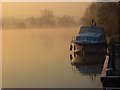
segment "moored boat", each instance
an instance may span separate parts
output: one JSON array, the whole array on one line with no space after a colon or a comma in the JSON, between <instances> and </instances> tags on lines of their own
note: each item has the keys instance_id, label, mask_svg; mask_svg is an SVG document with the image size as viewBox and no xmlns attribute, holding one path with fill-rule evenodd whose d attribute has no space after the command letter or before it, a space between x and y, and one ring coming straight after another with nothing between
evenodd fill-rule
<instances>
[{"instance_id":1,"label":"moored boat","mask_svg":"<svg viewBox=\"0 0 120 90\"><path fill-rule=\"evenodd\" d=\"M101 52L99 51L105 51L107 46L107 40L105 38L104 29L101 27L95 26L97 25L93 25L91 26L85 26L81 27L79 32L76 36L72 38L72 41L71 41L74 46L74 50L88 52L99 52L97 51ZM71 48L72 50L72 47Z\"/></svg>"}]
</instances>

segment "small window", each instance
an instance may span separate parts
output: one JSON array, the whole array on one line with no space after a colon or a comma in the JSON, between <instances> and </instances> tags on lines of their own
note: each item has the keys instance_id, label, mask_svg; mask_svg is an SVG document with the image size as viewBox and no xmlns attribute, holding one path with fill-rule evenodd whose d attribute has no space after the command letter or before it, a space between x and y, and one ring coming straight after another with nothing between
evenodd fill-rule
<instances>
[{"instance_id":1,"label":"small window","mask_svg":"<svg viewBox=\"0 0 120 90\"><path fill-rule=\"evenodd\" d=\"M90 41L97 41L97 38L95 37L87 37L87 40Z\"/></svg>"}]
</instances>

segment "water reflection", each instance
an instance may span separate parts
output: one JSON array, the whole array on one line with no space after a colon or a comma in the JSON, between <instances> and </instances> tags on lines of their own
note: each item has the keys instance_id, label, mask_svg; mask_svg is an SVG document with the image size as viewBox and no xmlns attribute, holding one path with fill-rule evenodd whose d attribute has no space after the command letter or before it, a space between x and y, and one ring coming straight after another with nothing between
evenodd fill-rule
<instances>
[{"instance_id":1,"label":"water reflection","mask_svg":"<svg viewBox=\"0 0 120 90\"><path fill-rule=\"evenodd\" d=\"M76 68L78 73L75 73L77 72L71 70L71 64L70 66L69 56L68 45L71 38L73 36L78 32L77 29L73 28L69 29L63 29L60 28L56 29L40 29L12 30L3 30L2 35L2 46L3 70L3 80L2 82L3 88L53 88L100 88L101 84L99 75L95 77L97 78L91 83L91 78L87 76L89 75L84 75L84 73L80 74L79 75L80 70L82 72L84 71L77 69L77 64L76 66L72 64L72 67ZM77 54L78 52L74 53L73 52L70 56L72 61L71 62L75 60L75 56L77 59ZM43 37L49 37L48 40ZM85 65L81 65L81 67L85 67Z\"/></svg>"},{"instance_id":2,"label":"water reflection","mask_svg":"<svg viewBox=\"0 0 120 90\"><path fill-rule=\"evenodd\" d=\"M72 70L77 71L78 71L82 74L87 75L93 80L95 77L101 73L103 63L105 59L105 53L101 52L102 53L95 53L97 54L94 53L90 54L92 53L88 53L84 54L79 51L75 52L74 51L71 55L70 53L70 57L72 68Z\"/></svg>"}]
</instances>

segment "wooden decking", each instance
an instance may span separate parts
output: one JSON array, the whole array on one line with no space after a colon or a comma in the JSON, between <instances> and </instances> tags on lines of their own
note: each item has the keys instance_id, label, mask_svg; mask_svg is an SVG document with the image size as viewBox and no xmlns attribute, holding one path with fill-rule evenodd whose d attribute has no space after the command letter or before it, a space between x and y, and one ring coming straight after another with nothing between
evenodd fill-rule
<instances>
[{"instance_id":1,"label":"wooden decking","mask_svg":"<svg viewBox=\"0 0 120 90\"><path fill-rule=\"evenodd\" d=\"M119 88L120 90L120 72L119 74L120 71L116 70L115 71L108 67L109 61L109 56L106 56L106 59L104 63L103 69L101 75L101 80L103 88ZM120 66L116 66L117 68L120 67ZM120 64L119 63L119 65L120 65Z\"/></svg>"},{"instance_id":2,"label":"wooden decking","mask_svg":"<svg viewBox=\"0 0 120 90\"><path fill-rule=\"evenodd\" d=\"M104 63L101 75L101 77L105 77L107 73L107 69L109 60L109 56L107 55Z\"/></svg>"},{"instance_id":3,"label":"wooden decking","mask_svg":"<svg viewBox=\"0 0 120 90\"><path fill-rule=\"evenodd\" d=\"M120 89L120 56L118 52L116 51L117 49L115 51L116 46L113 46L112 49L111 54L110 52L108 56L107 54L103 67L103 69L101 75L101 80L103 88L109 88Z\"/></svg>"},{"instance_id":4,"label":"wooden decking","mask_svg":"<svg viewBox=\"0 0 120 90\"><path fill-rule=\"evenodd\" d=\"M120 71L120 56L117 56L116 61L116 70L119 71ZM120 75L120 74L119 73L119 75Z\"/></svg>"}]
</instances>

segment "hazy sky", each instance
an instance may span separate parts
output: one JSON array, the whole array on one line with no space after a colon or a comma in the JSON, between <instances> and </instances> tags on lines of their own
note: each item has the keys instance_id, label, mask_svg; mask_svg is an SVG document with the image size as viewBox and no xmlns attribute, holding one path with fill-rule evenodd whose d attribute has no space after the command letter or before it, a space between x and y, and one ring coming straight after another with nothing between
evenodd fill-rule
<instances>
[{"instance_id":1,"label":"hazy sky","mask_svg":"<svg viewBox=\"0 0 120 90\"><path fill-rule=\"evenodd\" d=\"M75 3L71 2L3 2L2 5L2 11L3 17L21 17L36 16L40 16L41 12L41 10L48 9L54 10L53 11L56 16L66 15L66 14L71 16L80 17L85 13L83 12L87 9L86 8L91 4L87 2L73 2Z\"/></svg>"}]
</instances>

